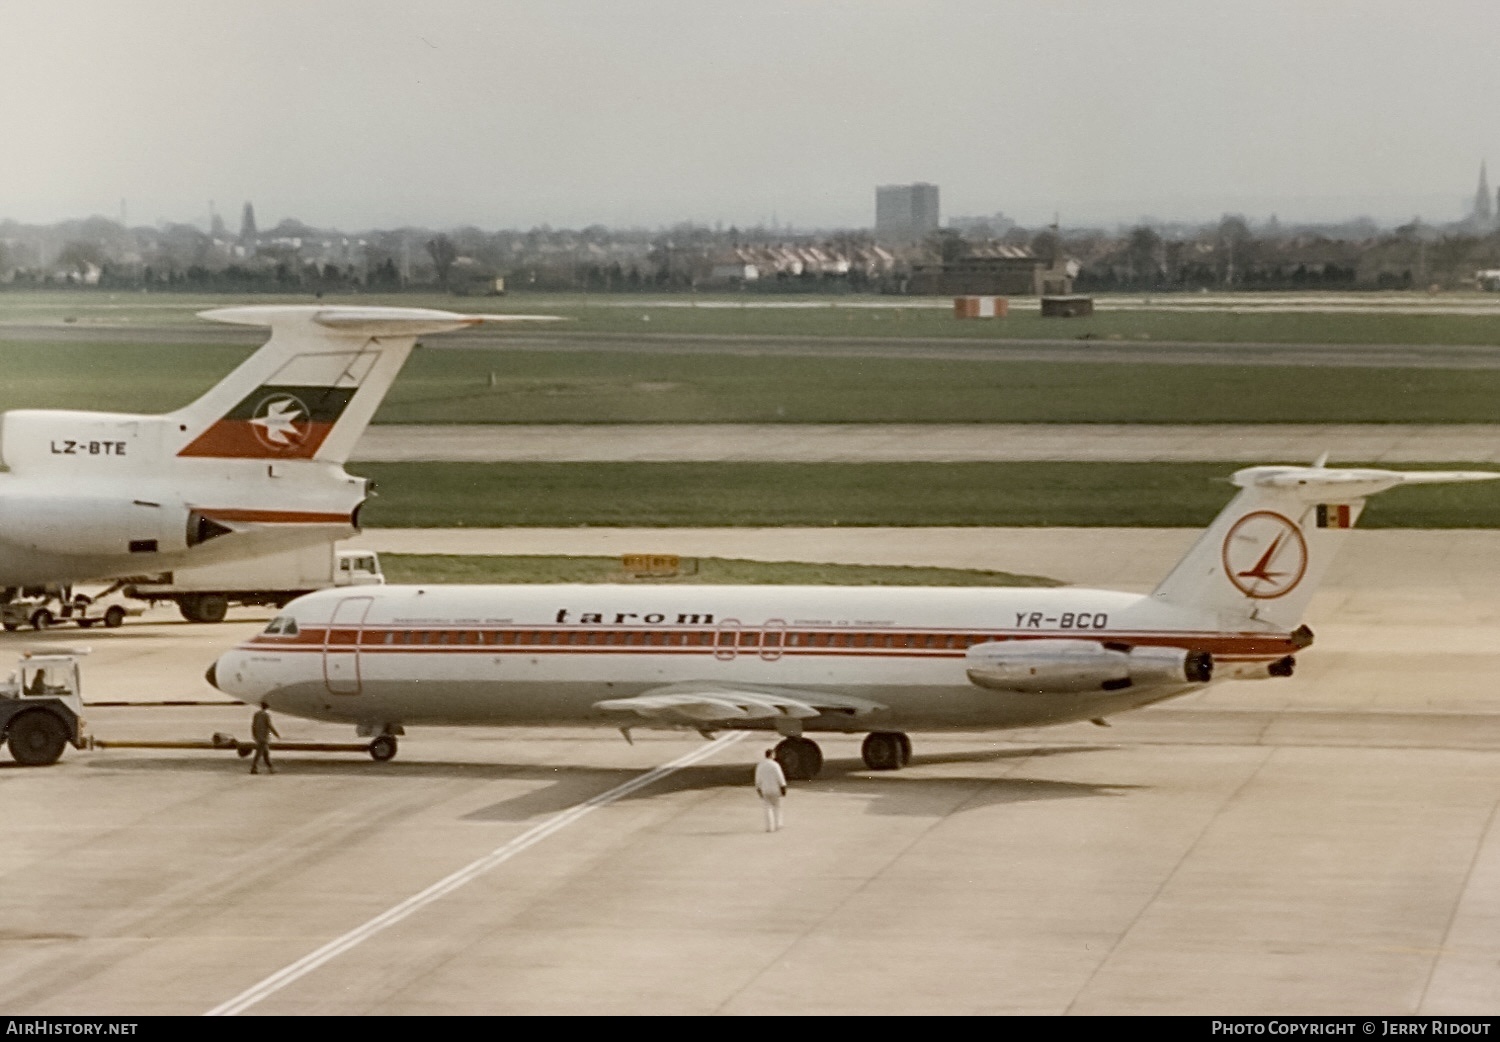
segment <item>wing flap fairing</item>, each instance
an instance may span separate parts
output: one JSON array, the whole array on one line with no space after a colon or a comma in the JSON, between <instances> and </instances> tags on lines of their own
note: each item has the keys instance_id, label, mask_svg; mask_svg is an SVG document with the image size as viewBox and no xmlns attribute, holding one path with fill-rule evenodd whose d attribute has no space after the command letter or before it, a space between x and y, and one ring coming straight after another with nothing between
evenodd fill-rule
<instances>
[{"instance_id":1,"label":"wing flap fairing","mask_svg":"<svg viewBox=\"0 0 1500 1042\"><path fill-rule=\"evenodd\" d=\"M879 704L850 696L754 686L706 684L677 684L648 690L633 696L604 700L593 705L604 713L638 717L666 725L698 727L713 724L728 726L780 719L810 720L831 712L862 717L883 708Z\"/></svg>"}]
</instances>

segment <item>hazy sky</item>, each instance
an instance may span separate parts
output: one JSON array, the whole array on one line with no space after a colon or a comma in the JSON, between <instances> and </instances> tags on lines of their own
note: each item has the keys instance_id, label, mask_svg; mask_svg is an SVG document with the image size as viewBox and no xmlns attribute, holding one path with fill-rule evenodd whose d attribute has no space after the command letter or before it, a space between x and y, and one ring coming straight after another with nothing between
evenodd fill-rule
<instances>
[{"instance_id":1,"label":"hazy sky","mask_svg":"<svg viewBox=\"0 0 1500 1042\"><path fill-rule=\"evenodd\" d=\"M1241 211L1254 220L1357 216L1445 221L1462 216L1484 158L1500 185L1500 7L1496 0L1026 0L535 0L368 0L359 3L310 0L0 0L0 217L40 222L127 210L130 223L205 220L211 200L233 228L250 199L264 228L285 217L352 230L408 224L504 227L667 224L682 221L854 228L872 225L875 185L924 180L940 185L943 217L1003 211L1025 223L1131 221L1142 215L1194 219Z\"/></svg>"}]
</instances>

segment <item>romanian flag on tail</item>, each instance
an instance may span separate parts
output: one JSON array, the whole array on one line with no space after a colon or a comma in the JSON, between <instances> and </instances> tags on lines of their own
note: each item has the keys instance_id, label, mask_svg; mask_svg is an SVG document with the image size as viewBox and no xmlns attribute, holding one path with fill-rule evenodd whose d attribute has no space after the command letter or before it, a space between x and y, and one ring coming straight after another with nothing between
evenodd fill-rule
<instances>
[{"instance_id":1,"label":"romanian flag on tail","mask_svg":"<svg viewBox=\"0 0 1500 1042\"><path fill-rule=\"evenodd\" d=\"M1352 524L1352 510L1350 504L1319 504L1316 508L1316 524L1318 528L1350 528Z\"/></svg>"}]
</instances>

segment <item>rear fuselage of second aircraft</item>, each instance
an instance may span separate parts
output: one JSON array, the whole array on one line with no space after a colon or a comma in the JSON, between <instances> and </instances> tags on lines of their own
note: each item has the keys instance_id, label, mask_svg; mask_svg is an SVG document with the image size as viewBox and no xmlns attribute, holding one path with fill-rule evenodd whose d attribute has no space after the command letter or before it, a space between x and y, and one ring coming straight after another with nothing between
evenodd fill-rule
<instances>
[{"instance_id":1,"label":"rear fuselage of second aircraft","mask_svg":"<svg viewBox=\"0 0 1500 1042\"><path fill-rule=\"evenodd\" d=\"M296 600L265 631L222 656L211 671L211 682L235 698L307 718L352 722L374 730L395 724L499 724L618 723L595 704L684 685L745 691L824 692L872 703L869 712L826 711L801 723L809 731L1023 727L1109 715L1203 686L1187 682L1128 685L1089 690L1009 691L974 679L976 649L1018 646L1181 649L1212 655L1216 676L1266 676L1268 667L1306 644L1289 633L1270 631L1219 631L1200 615L1136 594L1081 589L965 588L728 587L643 585L388 586L368 594L328 590ZM747 720L738 726L769 727L768 721Z\"/></svg>"}]
</instances>

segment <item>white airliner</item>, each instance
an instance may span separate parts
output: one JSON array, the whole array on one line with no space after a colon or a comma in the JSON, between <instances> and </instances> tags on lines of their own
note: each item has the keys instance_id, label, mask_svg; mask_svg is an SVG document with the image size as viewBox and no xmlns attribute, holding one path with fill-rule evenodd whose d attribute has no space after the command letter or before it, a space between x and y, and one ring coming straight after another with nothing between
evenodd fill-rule
<instances>
[{"instance_id":1,"label":"white airliner","mask_svg":"<svg viewBox=\"0 0 1500 1042\"><path fill-rule=\"evenodd\" d=\"M1103 718L1200 689L1214 680L1289 677L1297 653L1313 641L1301 615L1368 496L1401 484L1488 480L1500 473L1330 469L1321 462L1312 466L1257 466L1233 474L1240 491L1168 576L1148 595L1081 589L634 585L389 586L316 592L293 602L259 634L222 656L206 673L210 684L238 699L306 718L354 723L377 760L392 757L405 724L610 724L628 731L633 726L766 730L784 736L775 751L789 778L813 778L823 759L809 732L864 733L863 760L872 769L898 769L911 758L907 730L1015 728Z\"/></svg>"},{"instance_id":2,"label":"white airliner","mask_svg":"<svg viewBox=\"0 0 1500 1042\"><path fill-rule=\"evenodd\" d=\"M193 563L221 562L353 535L367 484L341 467L421 334L456 330L487 321L548 320L551 316L471 315L412 308L296 306L248 306L205 311L201 318L271 328L270 340L197 401L164 416L60 410L11 410L0 421L0 456L10 473L0 474L0 589L68 583L158 572Z\"/></svg>"}]
</instances>

